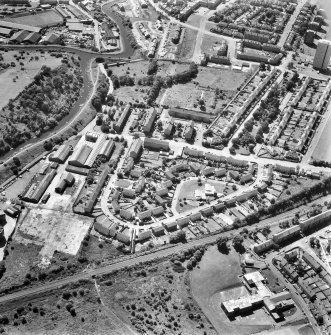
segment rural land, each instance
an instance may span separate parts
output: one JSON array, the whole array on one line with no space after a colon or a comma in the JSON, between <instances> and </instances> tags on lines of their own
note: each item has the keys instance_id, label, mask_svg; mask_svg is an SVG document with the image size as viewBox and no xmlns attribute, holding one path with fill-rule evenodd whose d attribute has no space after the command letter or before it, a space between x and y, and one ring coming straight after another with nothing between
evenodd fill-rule
<instances>
[{"instance_id":1,"label":"rural land","mask_svg":"<svg viewBox=\"0 0 331 335\"><path fill-rule=\"evenodd\" d=\"M331 333L331 0L0 0L0 334L33 335L319 335Z\"/></svg>"}]
</instances>

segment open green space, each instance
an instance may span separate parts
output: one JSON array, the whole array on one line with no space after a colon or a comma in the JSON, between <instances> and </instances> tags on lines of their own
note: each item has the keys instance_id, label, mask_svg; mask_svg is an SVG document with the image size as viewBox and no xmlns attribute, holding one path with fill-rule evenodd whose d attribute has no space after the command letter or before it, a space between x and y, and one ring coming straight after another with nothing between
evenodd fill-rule
<instances>
[{"instance_id":1,"label":"open green space","mask_svg":"<svg viewBox=\"0 0 331 335\"><path fill-rule=\"evenodd\" d=\"M231 248L228 254L224 254L219 252L216 246L212 246L204 254L198 268L194 269L191 275L190 282L192 295L215 328L219 334L235 335L240 334L251 334L269 328L264 311L259 311L253 316L257 318L255 325L254 320L247 323L239 323L237 322L231 323L221 308L220 303L214 301L219 298L219 292L225 292L229 290L235 290L237 294L244 293L241 282L238 277L241 273L240 258L239 254Z\"/></svg>"},{"instance_id":2,"label":"open green space","mask_svg":"<svg viewBox=\"0 0 331 335\"><path fill-rule=\"evenodd\" d=\"M15 17L8 17L3 19L3 20L20 24L33 26L38 27L46 27L58 25L63 23L63 17L54 9L51 10L37 13L34 14Z\"/></svg>"}]
</instances>

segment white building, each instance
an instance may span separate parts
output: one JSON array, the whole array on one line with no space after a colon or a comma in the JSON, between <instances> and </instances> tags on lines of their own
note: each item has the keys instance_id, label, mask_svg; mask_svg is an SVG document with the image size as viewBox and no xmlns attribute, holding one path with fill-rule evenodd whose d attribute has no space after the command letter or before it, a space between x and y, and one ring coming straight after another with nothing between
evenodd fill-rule
<instances>
[{"instance_id":1,"label":"white building","mask_svg":"<svg viewBox=\"0 0 331 335\"><path fill-rule=\"evenodd\" d=\"M319 40L315 54L314 60L313 63L313 67L317 69L321 69L323 70L327 69L330 61L331 53L331 41L325 40Z\"/></svg>"}]
</instances>

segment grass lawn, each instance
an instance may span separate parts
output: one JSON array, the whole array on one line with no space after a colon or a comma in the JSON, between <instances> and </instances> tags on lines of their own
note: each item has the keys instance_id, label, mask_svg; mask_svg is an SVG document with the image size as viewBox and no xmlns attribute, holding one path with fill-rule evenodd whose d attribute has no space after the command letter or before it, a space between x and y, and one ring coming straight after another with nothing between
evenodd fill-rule
<instances>
[{"instance_id":1,"label":"grass lawn","mask_svg":"<svg viewBox=\"0 0 331 335\"><path fill-rule=\"evenodd\" d=\"M331 146L329 145L331 129L331 116L328 120L326 125L319 139L311 157L313 161L314 160L322 160L326 161L331 162Z\"/></svg>"},{"instance_id":2,"label":"grass lawn","mask_svg":"<svg viewBox=\"0 0 331 335\"><path fill-rule=\"evenodd\" d=\"M235 296L232 294L227 294L230 290L234 290L236 295L243 295L248 293L243 290L241 282L238 277L241 273L240 260L239 254L231 248L227 255L219 252L216 246L211 246L205 253L198 267L193 270L190 280L192 295L211 322L219 334L235 335L240 334L250 334L269 327L268 321L265 313L261 310L254 314L257 324L254 324L254 320L248 320L246 325L243 320L239 325L238 321L231 323L221 308L220 303L220 292L225 293L225 297L230 298Z\"/></svg>"},{"instance_id":3,"label":"grass lawn","mask_svg":"<svg viewBox=\"0 0 331 335\"><path fill-rule=\"evenodd\" d=\"M26 15L18 17L14 17L4 18L5 21L13 22L15 23L34 26L37 27L46 27L50 25L55 25L64 23L63 22L63 18L55 9L47 11L38 13L31 15Z\"/></svg>"},{"instance_id":4,"label":"grass lawn","mask_svg":"<svg viewBox=\"0 0 331 335\"><path fill-rule=\"evenodd\" d=\"M214 89L218 88L221 90L232 91L236 91L239 86L243 84L249 75L247 73L234 71L225 69L219 69L207 67L202 67L199 71L197 78L195 79L199 84L200 86L205 87L209 87Z\"/></svg>"},{"instance_id":5,"label":"grass lawn","mask_svg":"<svg viewBox=\"0 0 331 335\"><path fill-rule=\"evenodd\" d=\"M305 179L301 178L297 181L291 180L291 182L288 186L288 189L283 191L280 195L278 199L279 201L282 200L286 199L297 193L301 191L305 188L309 189L310 188L316 184L320 182L320 180L308 179L309 178ZM288 193L289 190L289 195Z\"/></svg>"},{"instance_id":6,"label":"grass lawn","mask_svg":"<svg viewBox=\"0 0 331 335\"><path fill-rule=\"evenodd\" d=\"M201 50L204 50L205 53L210 54L215 54L217 50L217 46L219 46L222 41L223 40L221 36L220 37L212 36L205 34L204 34L201 47Z\"/></svg>"},{"instance_id":7,"label":"grass lawn","mask_svg":"<svg viewBox=\"0 0 331 335\"><path fill-rule=\"evenodd\" d=\"M193 208L197 206L198 203L196 202L194 192L195 194L195 190L204 190L205 186L206 183L210 184L215 187L217 193L223 193L226 188L225 184L224 182L209 180L208 181L202 180L202 185L200 186L198 185L198 181L196 180L187 180L181 187L180 192L179 192L176 206L176 210L180 213L184 212ZM184 204L182 208L180 205L178 200L185 198L188 199L187 200L187 204ZM234 191L230 188L227 188L227 194L229 194Z\"/></svg>"},{"instance_id":8,"label":"grass lawn","mask_svg":"<svg viewBox=\"0 0 331 335\"><path fill-rule=\"evenodd\" d=\"M178 55L180 59L189 60L192 58L195 46L198 31L187 28L185 28L182 33L183 37L181 41L181 45L179 47L179 55Z\"/></svg>"}]
</instances>

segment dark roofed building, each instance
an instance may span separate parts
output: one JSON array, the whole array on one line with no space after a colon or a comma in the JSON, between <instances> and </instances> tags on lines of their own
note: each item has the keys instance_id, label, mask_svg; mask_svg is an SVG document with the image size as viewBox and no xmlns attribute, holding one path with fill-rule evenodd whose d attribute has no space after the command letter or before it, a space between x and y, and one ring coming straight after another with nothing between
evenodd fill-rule
<instances>
[{"instance_id":1,"label":"dark roofed building","mask_svg":"<svg viewBox=\"0 0 331 335\"><path fill-rule=\"evenodd\" d=\"M19 44L23 42L25 38L29 35L29 32L24 30L16 32L9 40L9 43L12 44Z\"/></svg>"},{"instance_id":2,"label":"dark roofed building","mask_svg":"<svg viewBox=\"0 0 331 335\"><path fill-rule=\"evenodd\" d=\"M87 176L89 172L89 169L81 167L79 167L71 165L67 165L65 169L67 172L71 172L73 173L82 175Z\"/></svg>"},{"instance_id":3,"label":"dark roofed building","mask_svg":"<svg viewBox=\"0 0 331 335\"><path fill-rule=\"evenodd\" d=\"M197 121L200 122L211 123L211 122L214 117L212 114L194 111L195 110L188 110L181 108L170 108L169 113L169 115L176 118L180 118L184 119Z\"/></svg>"},{"instance_id":4,"label":"dark roofed building","mask_svg":"<svg viewBox=\"0 0 331 335\"><path fill-rule=\"evenodd\" d=\"M178 229L177 224L177 222L172 222L165 224L165 227L167 231L174 231Z\"/></svg>"},{"instance_id":5,"label":"dark roofed building","mask_svg":"<svg viewBox=\"0 0 331 335\"><path fill-rule=\"evenodd\" d=\"M189 215L191 216L189 217L192 222L195 222L201 220L201 214L202 213L198 212L194 214Z\"/></svg>"},{"instance_id":6,"label":"dark roofed building","mask_svg":"<svg viewBox=\"0 0 331 335\"><path fill-rule=\"evenodd\" d=\"M23 42L23 43L30 44L37 44L39 40L40 40L42 36L37 32L32 32L28 34L25 38Z\"/></svg>"},{"instance_id":7,"label":"dark roofed building","mask_svg":"<svg viewBox=\"0 0 331 335\"><path fill-rule=\"evenodd\" d=\"M122 193L124 197L131 198L135 198L135 191L133 189L125 188L123 189L123 193Z\"/></svg>"},{"instance_id":8,"label":"dark roofed building","mask_svg":"<svg viewBox=\"0 0 331 335\"><path fill-rule=\"evenodd\" d=\"M152 215L155 216L162 215L164 212L164 208L161 206L159 206L152 209Z\"/></svg>"},{"instance_id":9,"label":"dark roofed building","mask_svg":"<svg viewBox=\"0 0 331 335\"><path fill-rule=\"evenodd\" d=\"M153 127L155 120L157 116L157 113L155 109L151 111L150 111L147 116L145 120L144 126L143 128L143 132L146 134L150 133Z\"/></svg>"},{"instance_id":10,"label":"dark roofed building","mask_svg":"<svg viewBox=\"0 0 331 335\"><path fill-rule=\"evenodd\" d=\"M191 121L185 132L184 136L186 141L191 141L193 137L194 133L194 123L195 122Z\"/></svg>"},{"instance_id":11,"label":"dark roofed building","mask_svg":"<svg viewBox=\"0 0 331 335\"><path fill-rule=\"evenodd\" d=\"M135 139L131 147L130 156L133 158L137 158L139 155L142 149L142 140L140 138L136 138L138 139Z\"/></svg>"},{"instance_id":12,"label":"dark roofed building","mask_svg":"<svg viewBox=\"0 0 331 335\"><path fill-rule=\"evenodd\" d=\"M170 149L169 142L152 138L147 138L147 136L144 140L144 147L151 150L162 151L169 151Z\"/></svg>"},{"instance_id":13,"label":"dark roofed building","mask_svg":"<svg viewBox=\"0 0 331 335\"><path fill-rule=\"evenodd\" d=\"M165 230L163 226L157 226L153 228L152 229L153 235L157 237L160 236L164 235L165 231L164 233Z\"/></svg>"},{"instance_id":14,"label":"dark roofed building","mask_svg":"<svg viewBox=\"0 0 331 335\"><path fill-rule=\"evenodd\" d=\"M130 211L123 209L121 209L120 212L120 217L128 221L131 221L133 216L132 217L132 213Z\"/></svg>"},{"instance_id":15,"label":"dark roofed building","mask_svg":"<svg viewBox=\"0 0 331 335\"><path fill-rule=\"evenodd\" d=\"M60 39L59 35L58 35L54 33L50 33L44 37L40 42L42 44L49 45L53 44L57 44L60 40Z\"/></svg>"},{"instance_id":16,"label":"dark roofed building","mask_svg":"<svg viewBox=\"0 0 331 335\"><path fill-rule=\"evenodd\" d=\"M141 211L138 215L138 218L142 221L147 220L151 218L152 214L151 210L147 210L142 212Z\"/></svg>"},{"instance_id":17,"label":"dark roofed building","mask_svg":"<svg viewBox=\"0 0 331 335\"><path fill-rule=\"evenodd\" d=\"M185 147L183 151L184 154L188 156L200 158L200 157L204 157L204 152L200 150L196 150L186 147Z\"/></svg>"},{"instance_id":18,"label":"dark roofed building","mask_svg":"<svg viewBox=\"0 0 331 335\"><path fill-rule=\"evenodd\" d=\"M116 239L120 242L126 245L129 245L130 243L130 237L127 235L123 233L119 232L118 232L116 236Z\"/></svg>"},{"instance_id":19,"label":"dark roofed building","mask_svg":"<svg viewBox=\"0 0 331 335\"><path fill-rule=\"evenodd\" d=\"M71 153L72 151L72 147L68 145L61 145L57 150L50 155L49 160L55 162L62 164L65 162Z\"/></svg>"},{"instance_id":20,"label":"dark roofed building","mask_svg":"<svg viewBox=\"0 0 331 335\"><path fill-rule=\"evenodd\" d=\"M55 188L55 192L61 194L62 194L66 188L67 184L66 183L63 179L61 179Z\"/></svg>"},{"instance_id":21,"label":"dark roofed building","mask_svg":"<svg viewBox=\"0 0 331 335\"><path fill-rule=\"evenodd\" d=\"M224 203L220 203L215 205L214 204L213 208L215 212L220 212L226 207Z\"/></svg>"},{"instance_id":22,"label":"dark roofed building","mask_svg":"<svg viewBox=\"0 0 331 335\"><path fill-rule=\"evenodd\" d=\"M169 180L174 181L176 180L176 178L171 171L167 170L169 171L165 171L165 175Z\"/></svg>"},{"instance_id":23,"label":"dark roofed building","mask_svg":"<svg viewBox=\"0 0 331 335\"><path fill-rule=\"evenodd\" d=\"M203 209L200 211L203 216L207 217L213 215L213 209L212 207L208 207L204 209Z\"/></svg>"},{"instance_id":24,"label":"dark roofed building","mask_svg":"<svg viewBox=\"0 0 331 335\"><path fill-rule=\"evenodd\" d=\"M131 111L131 105L129 104L128 103L122 112L122 113L119 119L115 125L114 126L114 130L118 133L120 133L123 129L126 123Z\"/></svg>"},{"instance_id":25,"label":"dark roofed building","mask_svg":"<svg viewBox=\"0 0 331 335\"><path fill-rule=\"evenodd\" d=\"M253 177L251 173L249 173L242 175L240 178L240 183L242 183L243 184L253 180Z\"/></svg>"},{"instance_id":26,"label":"dark roofed building","mask_svg":"<svg viewBox=\"0 0 331 335\"><path fill-rule=\"evenodd\" d=\"M322 268L318 261L314 259L311 255L306 252L304 252L302 256L302 259L316 272L320 272Z\"/></svg>"},{"instance_id":27,"label":"dark roofed building","mask_svg":"<svg viewBox=\"0 0 331 335\"><path fill-rule=\"evenodd\" d=\"M220 169L215 169L215 176L220 178L221 177L225 176L226 174L226 169L224 168L218 168Z\"/></svg>"},{"instance_id":28,"label":"dark roofed building","mask_svg":"<svg viewBox=\"0 0 331 335\"><path fill-rule=\"evenodd\" d=\"M85 206L84 211L86 214L90 214L92 211L94 205L100 193L102 188L104 185L109 172L109 168L106 167L104 171L101 174L99 178L98 183L97 185Z\"/></svg>"},{"instance_id":29,"label":"dark roofed building","mask_svg":"<svg viewBox=\"0 0 331 335\"><path fill-rule=\"evenodd\" d=\"M164 206L167 202L167 200L163 199L158 195L155 196L155 201L158 202L156 203L162 206Z\"/></svg>"},{"instance_id":30,"label":"dark roofed building","mask_svg":"<svg viewBox=\"0 0 331 335\"><path fill-rule=\"evenodd\" d=\"M137 238L138 242L141 242L142 243L152 238L152 231L148 230L149 231L145 231L139 234Z\"/></svg>"},{"instance_id":31,"label":"dark roofed building","mask_svg":"<svg viewBox=\"0 0 331 335\"><path fill-rule=\"evenodd\" d=\"M190 219L188 216L186 217L180 218L176 220L177 222L177 224L179 227L181 229L189 225Z\"/></svg>"}]
</instances>

